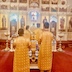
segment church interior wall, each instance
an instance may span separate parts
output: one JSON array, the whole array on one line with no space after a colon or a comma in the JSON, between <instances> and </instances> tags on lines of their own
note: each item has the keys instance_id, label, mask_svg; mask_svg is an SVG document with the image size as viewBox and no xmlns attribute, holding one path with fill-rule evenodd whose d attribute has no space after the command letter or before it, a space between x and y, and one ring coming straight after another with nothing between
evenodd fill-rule
<instances>
[{"instance_id":1,"label":"church interior wall","mask_svg":"<svg viewBox=\"0 0 72 72\"><path fill-rule=\"evenodd\" d=\"M6 30L10 31L10 21L12 18L15 18L17 22L17 25L16 30L17 28L16 33L20 27L21 27L20 22L21 17L23 16L25 24L25 25L29 25L31 27L34 22L35 26L36 26L38 22L41 26L41 29L43 29L43 21L44 17L46 17L48 22L50 23L51 21L51 16L53 16L57 18L56 27L56 32L55 36L56 34L56 39L59 40L59 35L62 34L63 36L62 40L72 40L72 27L70 31L69 29L69 21L72 16L72 12L71 9L72 11L71 6L72 6L71 2L72 0L67 0L69 1L65 0L67 1L65 5L61 5L57 4L58 5L46 4L42 4L42 2L40 2L44 0L37 0L34 2L34 0L24 0L28 2L23 3L20 3L19 0L16 1L18 2L13 3L15 2L10 2L7 0L6 1L5 3L3 0L1 0L0 3L0 33L2 31L3 33L2 24L2 18L4 14L6 18L6 27L7 29ZM31 20L31 19L33 16L31 18L30 13L31 12L35 12L33 13L37 12L38 13L37 20ZM60 19L63 17L65 19L64 24L64 30L60 30ZM60 12L60 7L62 7L66 9L68 10L66 11ZM49 8L50 6L50 10L46 10L46 6L47 7ZM52 7L56 7L56 9L54 8ZM15 16L13 17L13 13ZM42 9L43 6L43 11ZM1 39L1 35L0 37ZM50 1L51 3L51 0ZM52 29L53 31L53 28Z\"/></svg>"}]
</instances>

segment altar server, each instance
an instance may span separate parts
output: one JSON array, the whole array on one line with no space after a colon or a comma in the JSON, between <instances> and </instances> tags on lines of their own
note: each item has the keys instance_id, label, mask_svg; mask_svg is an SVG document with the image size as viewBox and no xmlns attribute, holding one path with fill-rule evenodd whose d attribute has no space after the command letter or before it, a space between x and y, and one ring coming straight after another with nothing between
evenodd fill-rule
<instances>
[{"instance_id":1,"label":"altar server","mask_svg":"<svg viewBox=\"0 0 72 72\"><path fill-rule=\"evenodd\" d=\"M38 60L38 66L41 72L47 71L48 72L52 71L51 70L52 64L52 44L53 36L51 32L49 30L49 24L50 23L46 22L44 24L44 29L40 37L38 42L40 45L39 53Z\"/></svg>"},{"instance_id":2,"label":"altar server","mask_svg":"<svg viewBox=\"0 0 72 72\"><path fill-rule=\"evenodd\" d=\"M23 33L24 35L24 30L23 29L19 29L18 31L19 37L17 37L14 41L15 50L14 55L14 61L13 68L13 72L30 72L30 62L28 52L31 44L30 43L29 39L24 38Z\"/></svg>"}]
</instances>

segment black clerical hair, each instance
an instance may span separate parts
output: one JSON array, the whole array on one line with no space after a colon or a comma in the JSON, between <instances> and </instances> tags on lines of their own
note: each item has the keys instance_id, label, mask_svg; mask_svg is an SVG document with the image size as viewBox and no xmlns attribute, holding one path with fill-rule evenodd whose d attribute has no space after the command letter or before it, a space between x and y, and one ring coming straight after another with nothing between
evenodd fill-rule
<instances>
[{"instance_id":1,"label":"black clerical hair","mask_svg":"<svg viewBox=\"0 0 72 72\"><path fill-rule=\"evenodd\" d=\"M40 23L37 23L37 28L40 28Z\"/></svg>"},{"instance_id":2,"label":"black clerical hair","mask_svg":"<svg viewBox=\"0 0 72 72\"><path fill-rule=\"evenodd\" d=\"M29 25L27 25L26 28L27 31L29 29Z\"/></svg>"},{"instance_id":3,"label":"black clerical hair","mask_svg":"<svg viewBox=\"0 0 72 72\"><path fill-rule=\"evenodd\" d=\"M24 32L24 31L21 27L18 31L19 36L23 36Z\"/></svg>"},{"instance_id":4,"label":"black clerical hair","mask_svg":"<svg viewBox=\"0 0 72 72\"><path fill-rule=\"evenodd\" d=\"M49 23L47 22L44 23L44 28L49 28Z\"/></svg>"}]
</instances>

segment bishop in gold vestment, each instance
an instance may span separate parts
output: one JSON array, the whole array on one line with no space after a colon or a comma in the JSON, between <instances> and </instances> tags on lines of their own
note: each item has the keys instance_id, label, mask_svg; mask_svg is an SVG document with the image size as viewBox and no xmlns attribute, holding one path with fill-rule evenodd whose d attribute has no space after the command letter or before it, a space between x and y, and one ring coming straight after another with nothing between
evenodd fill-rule
<instances>
[{"instance_id":1,"label":"bishop in gold vestment","mask_svg":"<svg viewBox=\"0 0 72 72\"><path fill-rule=\"evenodd\" d=\"M24 38L21 34L19 37L14 40L14 44L16 48L15 47L14 58L13 71L14 72L30 72L30 65L29 54L28 54L30 43L29 39ZM18 32L21 33L21 32L22 31Z\"/></svg>"},{"instance_id":2,"label":"bishop in gold vestment","mask_svg":"<svg viewBox=\"0 0 72 72\"><path fill-rule=\"evenodd\" d=\"M48 28L47 30L48 26L46 25L45 24L45 28L41 35L39 39L40 48L39 51L38 62L38 66L41 71L42 72L46 70L49 71L47 70L51 70L52 62L52 42L53 36L51 32L49 32ZM47 24L48 24L48 23L47 22Z\"/></svg>"}]
</instances>

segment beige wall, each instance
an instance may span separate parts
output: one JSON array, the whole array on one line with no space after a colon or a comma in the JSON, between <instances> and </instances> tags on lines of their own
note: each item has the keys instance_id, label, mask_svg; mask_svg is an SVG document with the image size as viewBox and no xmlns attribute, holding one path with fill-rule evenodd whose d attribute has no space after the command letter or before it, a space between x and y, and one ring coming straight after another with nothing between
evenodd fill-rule
<instances>
[{"instance_id":1,"label":"beige wall","mask_svg":"<svg viewBox=\"0 0 72 72\"><path fill-rule=\"evenodd\" d=\"M41 24L41 28L43 28L43 19L46 16L48 18L48 22L50 22L50 17L51 15L56 15L57 16L58 21L57 21L57 26L56 26L57 31L56 31L57 35L56 35L57 40L59 40L59 37L58 36L60 32L59 32L59 17L62 16L66 18L66 21L65 21L65 27L66 29L65 32L62 32L62 34L64 34L63 40L72 39L72 37L70 37L70 33L72 33L72 32L69 32L69 34L68 34L67 27L68 27L68 18L69 18L69 16L72 16L72 13L69 13L68 14L66 13L64 14L64 13L58 13L57 11L56 13L50 13L50 12L42 12L40 8L42 7L40 6L40 8L37 8L37 9L34 8L32 9L33 8L29 9L29 4L27 3L27 5L25 4L25 6L27 6L28 9L27 9L27 11L19 11L17 10L17 11L11 11L10 10L7 12L7 10L3 10L4 11L0 10L0 28L2 27L2 22L1 21L3 14L5 14L6 18L7 19L6 26L8 28L8 30L10 30L10 17L9 17L11 13L14 13L18 15L18 22L17 22L17 27L19 29L20 28L20 19L22 15L24 16L25 19L25 23L26 25L30 25L30 28L32 26L33 23L37 24L37 23L40 23ZM29 13L30 11L38 11L40 13L40 15L38 19L36 22L33 22L30 20ZM67 5L66 6L71 7L72 6L72 0L67 0ZM23 5L23 4L20 4L18 3L18 4L16 4L18 7L19 5ZM9 4L9 3L6 3L6 4ZM46 6L46 5L43 5L43 6ZM3 3L4 5L5 3ZM2 3L0 2L2 4ZM15 5L13 4L13 5ZM68 36L69 35L69 36Z\"/></svg>"}]
</instances>

